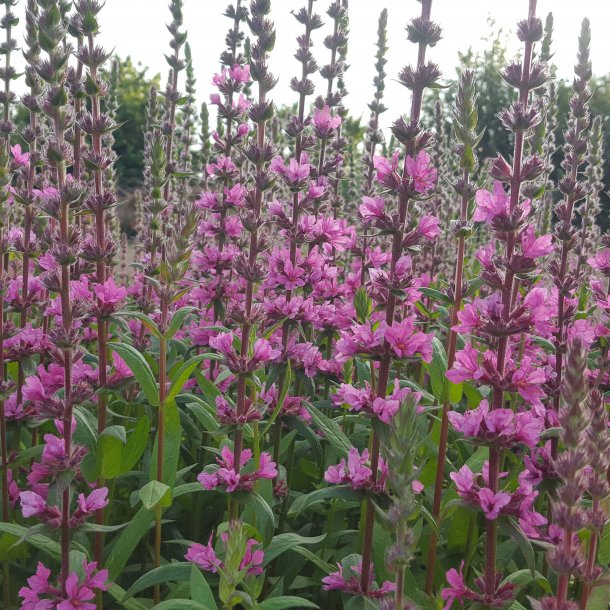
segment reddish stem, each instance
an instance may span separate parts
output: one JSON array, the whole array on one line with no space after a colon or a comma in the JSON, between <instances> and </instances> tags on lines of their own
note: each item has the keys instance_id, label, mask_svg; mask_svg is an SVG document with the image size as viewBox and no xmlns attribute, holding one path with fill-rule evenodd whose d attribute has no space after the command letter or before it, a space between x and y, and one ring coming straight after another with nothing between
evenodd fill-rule
<instances>
[{"instance_id":1,"label":"reddish stem","mask_svg":"<svg viewBox=\"0 0 610 610\"><path fill-rule=\"evenodd\" d=\"M372 500L368 499L366 506L366 515L364 529L362 553L362 567L360 583L362 592L366 594L369 590L372 559L372 550L374 519L374 506ZM377 395L380 399L386 397L391 363L389 344L384 341L386 355L380 361ZM423 93L423 89L420 85L413 90L410 120L414 123L419 122ZM371 462L372 482L377 481L380 446L378 437L373 430L372 435ZM390 272L394 273L396 265L402 252L403 229L395 232L393 236L391 265ZM389 291L386 306L386 325L393 325L396 303L396 297ZM409 200L408 196L401 194L399 200L399 213L398 226L402 227L405 223ZM422 0L421 16L424 20L430 18L432 0ZM423 42L419 44L417 65L422 66L425 60L426 44ZM403 172L406 173L406 164L407 156L414 151L406 150Z\"/></svg>"},{"instance_id":2,"label":"reddish stem","mask_svg":"<svg viewBox=\"0 0 610 610\"><path fill-rule=\"evenodd\" d=\"M454 283L454 302L452 307L447 360L447 369L450 370L454 365L457 343L457 332L452 329L458 322L457 314L461 308L463 275L465 247L465 238L463 234L458 237L457 260ZM444 477L447 446L450 403L446 401L443 407L441 418L441 424L435 483L433 506L433 516L438 524L440 515ZM434 529L430 535L430 542L428 555L425 590L428 595L432 592L434 581L434 569L436 560L438 541L438 535ZM462 196L460 215L460 219L463 223L467 220L468 204L468 196ZM466 184L469 178L468 170L464 170L463 178Z\"/></svg>"},{"instance_id":3,"label":"reddish stem","mask_svg":"<svg viewBox=\"0 0 610 610\"><path fill-rule=\"evenodd\" d=\"M107 413L107 397L104 390L107 384L107 321L98 314L97 321L98 387L102 390L98 398L98 415L97 430L99 435L105 430ZM95 212L95 226L96 242L101 254L106 250L106 220L103 208L97 208ZM96 532L94 536L94 559L101 566L103 556L104 536L102 532ZM94 93L91 97L91 112L94 126L98 123L100 118L100 101L98 93ZM101 199L104 192L101 168L93 171L95 196ZM102 150L102 136L97 130L92 133L92 143L93 151L97 158L101 158ZM96 283L103 284L106 280L106 268L105 259L96 261ZM75 160L79 158L79 164L73 169L80 175L80 131L75 133ZM95 518L96 524L103 525L105 520L104 508L96 509ZM94 51L94 39L93 34L88 34L89 57L93 57ZM95 83L98 77L97 65L93 64L90 68L90 77ZM99 298L97 304L101 311L103 303ZM102 477L98 481L98 487L105 483Z\"/></svg>"},{"instance_id":4,"label":"reddish stem","mask_svg":"<svg viewBox=\"0 0 610 610\"><path fill-rule=\"evenodd\" d=\"M275 424L274 433L274 446L273 453L274 461L279 464L281 441L282 417L278 416ZM309 25L313 11L313 4L314 0L308 0L308 15L304 38L303 46L308 49L310 45L312 31ZM292 204L292 226L295 230L298 224L299 212L299 200L298 193L294 193ZM301 91L299 95L298 112L298 124L302 125L304 119L306 95L305 91ZM282 345L283 353L286 353L291 327L290 321L286 320L282 327ZM290 236L289 253L291 264L296 265L297 243L294 237L294 231L290 231ZM298 133L295 139L295 159L299 163L302 150L302 134ZM301 80L304 81L307 77L307 64L303 61ZM290 302L293 295L293 290L286 290L286 301ZM283 373L278 380L279 389L283 388L284 378ZM277 484L277 476L273 483Z\"/></svg>"},{"instance_id":5,"label":"reddish stem","mask_svg":"<svg viewBox=\"0 0 610 610\"><path fill-rule=\"evenodd\" d=\"M493 597L496 589L496 573L497 525L495 520L487 520L486 537L485 591L488 596ZM518 203L520 194L522 162L524 141L524 133L520 131L515 134L513 161L513 171L510 186L510 211L512 212ZM519 89L519 99L522 104L527 105L529 93L529 79L531 66L533 43L528 40L525 44L522 66L521 85ZM506 322L509 320L512 300L514 296L514 272L507 271L502 289L503 317ZM494 493L498 492L498 482L500 458L500 450L492 445L489 450L489 489ZM498 340L496 367L500 379L504 376L508 344L508 337L503 337ZM492 409L502 408L504 397L504 391L496 385L493 389ZM513 232L507 236L505 256L508 261L512 257L515 244L515 236ZM535 16L537 0L529 0L528 20L532 20Z\"/></svg>"}]
</instances>

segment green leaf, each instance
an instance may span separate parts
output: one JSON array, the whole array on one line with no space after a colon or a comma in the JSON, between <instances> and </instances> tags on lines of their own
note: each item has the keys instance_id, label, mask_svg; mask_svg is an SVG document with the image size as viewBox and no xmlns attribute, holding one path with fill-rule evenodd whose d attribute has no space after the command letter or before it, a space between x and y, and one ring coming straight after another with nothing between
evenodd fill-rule
<instances>
[{"instance_id":1,"label":"green leaf","mask_svg":"<svg viewBox=\"0 0 610 610\"><path fill-rule=\"evenodd\" d=\"M187 494L191 493L202 492L206 492L206 491L199 482L192 482L176 486L173 491L172 496L174 499Z\"/></svg>"},{"instance_id":2,"label":"green leaf","mask_svg":"<svg viewBox=\"0 0 610 610\"><path fill-rule=\"evenodd\" d=\"M378 522L374 522L373 533L372 556L376 572L380 582L391 577L386 566L386 549L389 548L392 543L390 533Z\"/></svg>"},{"instance_id":3,"label":"green leaf","mask_svg":"<svg viewBox=\"0 0 610 610\"><path fill-rule=\"evenodd\" d=\"M179 458L182 435L182 431L179 412L176 402L172 400L164 405L163 411L164 423L164 445L162 475L162 480L172 488L175 481ZM151 461L150 479L156 479L157 469L158 443L158 432L155 439Z\"/></svg>"},{"instance_id":4,"label":"green leaf","mask_svg":"<svg viewBox=\"0 0 610 610\"><path fill-rule=\"evenodd\" d=\"M466 464L474 473L478 473L482 471L483 465L489 458L489 451L488 447L479 447L473 454L466 462Z\"/></svg>"},{"instance_id":5,"label":"green leaf","mask_svg":"<svg viewBox=\"0 0 610 610\"><path fill-rule=\"evenodd\" d=\"M125 590L118 585L113 583L107 590L107 593L114 599L121 604L121 606L127 610L146 610L146 606L137 600L131 599L124 602L121 602L125 594Z\"/></svg>"},{"instance_id":6,"label":"green leaf","mask_svg":"<svg viewBox=\"0 0 610 610\"><path fill-rule=\"evenodd\" d=\"M439 290L427 287L423 287L419 289L422 294L433 300L449 305L453 305L453 300Z\"/></svg>"},{"instance_id":7,"label":"green leaf","mask_svg":"<svg viewBox=\"0 0 610 610\"><path fill-rule=\"evenodd\" d=\"M354 296L354 306L357 319L360 324L365 324L369 319L372 312L372 300L368 296L365 287L359 287Z\"/></svg>"},{"instance_id":8,"label":"green leaf","mask_svg":"<svg viewBox=\"0 0 610 610\"><path fill-rule=\"evenodd\" d=\"M319 608L317 605L310 601L300 597L294 596L279 596L281 597L276 597L265 600L258 605L258 610L281 610L289 608Z\"/></svg>"},{"instance_id":9,"label":"green leaf","mask_svg":"<svg viewBox=\"0 0 610 610\"><path fill-rule=\"evenodd\" d=\"M556 345L547 339L537 336L532 337L533 342L546 350L551 353L555 353L556 349Z\"/></svg>"},{"instance_id":10,"label":"green leaf","mask_svg":"<svg viewBox=\"0 0 610 610\"><path fill-rule=\"evenodd\" d=\"M447 401L453 404L460 403L463 393L464 383L459 383L457 384L452 382L447 379L446 381L447 385Z\"/></svg>"},{"instance_id":11,"label":"green leaf","mask_svg":"<svg viewBox=\"0 0 610 610\"><path fill-rule=\"evenodd\" d=\"M78 527L79 531L84 532L104 532L106 533L118 531L126 527L127 523L116 525L104 525L92 523L84 523L83 525Z\"/></svg>"},{"instance_id":12,"label":"green leaf","mask_svg":"<svg viewBox=\"0 0 610 610\"><path fill-rule=\"evenodd\" d=\"M87 554L72 549L69 553L69 572L74 572L78 574L79 578L83 578L85 576L84 571L84 564L87 560Z\"/></svg>"},{"instance_id":13,"label":"green leaf","mask_svg":"<svg viewBox=\"0 0 610 610\"><path fill-rule=\"evenodd\" d=\"M186 306L177 310L173 315L166 331L164 334L167 339L171 339L182 326L186 316L195 311L196 311L196 307Z\"/></svg>"},{"instance_id":14,"label":"green leaf","mask_svg":"<svg viewBox=\"0 0 610 610\"><path fill-rule=\"evenodd\" d=\"M520 587L524 587L534 582L538 583L546 592L550 592L551 588L550 584L545 576L536 571L533 576L529 569L522 569L514 572L509 575L503 580L501 584L510 583Z\"/></svg>"},{"instance_id":15,"label":"green leaf","mask_svg":"<svg viewBox=\"0 0 610 610\"><path fill-rule=\"evenodd\" d=\"M243 517L244 522L250 523L256 527L261 536L262 540L263 546L267 546L271 542L275 528L275 522L273 512L266 500L259 493L254 492L247 494L245 503L252 512L249 516L249 511L245 511Z\"/></svg>"},{"instance_id":16,"label":"green leaf","mask_svg":"<svg viewBox=\"0 0 610 610\"><path fill-rule=\"evenodd\" d=\"M152 480L139 490L139 496L145 509L153 510L161 501L165 499L170 491L170 486L155 480Z\"/></svg>"},{"instance_id":17,"label":"green leaf","mask_svg":"<svg viewBox=\"0 0 610 610\"><path fill-rule=\"evenodd\" d=\"M512 518L509 518L500 522L506 528L521 550L523 554L530 572L532 579L536 579L536 567L534 550L530 541L525 535L516 521Z\"/></svg>"},{"instance_id":18,"label":"green leaf","mask_svg":"<svg viewBox=\"0 0 610 610\"><path fill-rule=\"evenodd\" d=\"M209 404L214 405L216 397L221 394L221 393L216 384L206 378L204 374L200 371L195 371L195 376L198 385L202 393L203 397Z\"/></svg>"},{"instance_id":19,"label":"green leaf","mask_svg":"<svg viewBox=\"0 0 610 610\"><path fill-rule=\"evenodd\" d=\"M274 410L269 419L261 431L261 436L264 436L269 430L277 418L282 407L289 388L292 382L293 375L290 362L288 361L284 371L282 387Z\"/></svg>"},{"instance_id":20,"label":"green leaf","mask_svg":"<svg viewBox=\"0 0 610 610\"><path fill-rule=\"evenodd\" d=\"M110 436L120 441L122 445L126 444L127 440L126 431L124 426L116 425L111 425L103 430L99 437L106 436Z\"/></svg>"},{"instance_id":21,"label":"green leaf","mask_svg":"<svg viewBox=\"0 0 610 610\"><path fill-rule=\"evenodd\" d=\"M346 602L344 606L343 605L343 610L378 610L379 607L377 601L366 597L355 596L351 596Z\"/></svg>"},{"instance_id":22,"label":"green leaf","mask_svg":"<svg viewBox=\"0 0 610 610\"><path fill-rule=\"evenodd\" d=\"M14 561L27 559L29 555L29 550L27 546L19 544L20 541L18 537L8 534L0 534L0 561Z\"/></svg>"},{"instance_id":23,"label":"green leaf","mask_svg":"<svg viewBox=\"0 0 610 610\"><path fill-rule=\"evenodd\" d=\"M36 445L38 446L29 447L20 451L7 465L7 468L12 469L17 466L38 460L40 457L44 448L44 445ZM0 472L2 469L0 467Z\"/></svg>"},{"instance_id":24,"label":"green leaf","mask_svg":"<svg viewBox=\"0 0 610 610\"><path fill-rule=\"evenodd\" d=\"M610 586L606 585L597 586L593 588L589 596L587 603L586 610L605 610L609 607L610 595Z\"/></svg>"},{"instance_id":25,"label":"green leaf","mask_svg":"<svg viewBox=\"0 0 610 610\"><path fill-rule=\"evenodd\" d=\"M77 425L74 436L74 442L87 447L89 451L81 464L81 470L86 480L92 482L98 478L98 467L96 454L98 437L97 432L97 420L93 413L79 405L74 409L74 415L77 421Z\"/></svg>"},{"instance_id":26,"label":"green leaf","mask_svg":"<svg viewBox=\"0 0 610 610\"><path fill-rule=\"evenodd\" d=\"M468 382L463 382L463 392L467 399L468 408L473 409L479 405L483 398L483 396L479 390L472 383Z\"/></svg>"},{"instance_id":27,"label":"green leaf","mask_svg":"<svg viewBox=\"0 0 610 610\"><path fill-rule=\"evenodd\" d=\"M217 606L212 592L201 570L193 564L191 568L190 584L191 590L191 598L192 600L210 608L210 610L217 610Z\"/></svg>"},{"instance_id":28,"label":"green leaf","mask_svg":"<svg viewBox=\"0 0 610 610\"><path fill-rule=\"evenodd\" d=\"M150 430L150 421L147 416L143 416L138 422L122 450L120 468L120 474L126 473L132 470L142 455L148 443L148 437Z\"/></svg>"},{"instance_id":29,"label":"green leaf","mask_svg":"<svg viewBox=\"0 0 610 610\"><path fill-rule=\"evenodd\" d=\"M326 573L329 574L334 571L336 571L336 566L334 566L321 559L320 557L308 549L300 546L296 546L291 549L292 551L296 552L310 561L319 568Z\"/></svg>"},{"instance_id":30,"label":"green leaf","mask_svg":"<svg viewBox=\"0 0 610 610\"><path fill-rule=\"evenodd\" d=\"M310 414L314 423L320 430L324 432L326 440L343 456L347 456L352 445L348 438L341 429L335 420L329 418L318 409L311 405L306 403L306 407Z\"/></svg>"},{"instance_id":31,"label":"green leaf","mask_svg":"<svg viewBox=\"0 0 610 610\"><path fill-rule=\"evenodd\" d=\"M430 378L432 393L439 402L443 402L447 381L445 375L447 368L447 358L444 346L440 340L435 337L432 342L433 344L433 354L432 361L427 366Z\"/></svg>"},{"instance_id":32,"label":"green leaf","mask_svg":"<svg viewBox=\"0 0 610 610\"><path fill-rule=\"evenodd\" d=\"M607 524L604 529L601 537L599 541L598 556L598 562L602 565L606 566L610 564L610 524Z\"/></svg>"},{"instance_id":33,"label":"green leaf","mask_svg":"<svg viewBox=\"0 0 610 610\"><path fill-rule=\"evenodd\" d=\"M123 343L110 343L109 347L123 359L134 375L135 378L140 385L149 403L153 406L159 406L159 394L156 382L152 371L142 354L130 345Z\"/></svg>"},{"instance_id":34,"label":"green leaf","mask_svg":"<svg viewBox=\"0 0 610 610\"><path fill-rule=\"evenodd\" d=\"M449 527L447 534L447 552L453 554L458 553L463 555L467 551L466 546L469 527L476 527L476 515L471 510L460 506L451 515L451 527ZM471 525L473 518L475 523ZM474 532L476 537L476 528Z\"/></svg>"},{"instance_id":35,"label":"green leaf","mask_svg":"<svg viewBox=\"0 0 610 610\"><path fill-rule=\"evenodd\" d=\"M330 499L339 499L344 500L357 501L362 499L362 495L346 486L335 485L330 487L322 488L300 496L296 498L290 507L288 514L293 517L297 516L306 509L314 505Z\"/></svg>"},{"instance_id":36,"label":"green leaf","mask_svg":"<svg viewBox=\"0 0 610 610\"><path fill-rule=\"evenodd\" d=\"M140 312L130 311L120 311L115 314L115 316L120 317L127 317L136 319L142 322L143 325L150 330L150 331L155 337L160 338L161 334L157 325L149 316Z\"/></svg>"},{"instance_id":37,"label":"green leaf","mask_svg":"<svg viewBox=\"0 0 610 610\"><path fill-rule=\"evenodd\" d=\"M205 359L205 355L197 355L185 362L180 368L172 380L171 385L166 400L167 401L173 400L177 396L188 379L198 365Z\"/></svg>"},{"instance_id":38,"label":"green leaf","mask_svg":"<svg viewBox=\"0 0 610 610\"><path fill-rule=\"evenodd\" d=\"M111 426L103 431L99 437L96 452L97 468L98 476L108 480L112 479L119 475L123 448L126 440L124 427L120 426Z\"/></svg>"},{"instance_id":39,"label":"green leaf","mask_svg":"<svg viewBox=\"0 0 610 610\"><path fill-rule=\"evenodd\" d=\"M0 522L0 531L7 533L15 537L24 542L26 542L46 555L53 558L59 557L62 549L58 543L40 534L28 535L28 528L12 523Z\"/></svg>"},{"instance_id":40,"label":"green leaf","mask_svg":"<svg viewBox=\"0 0 610 610\"><path fill-rule=\"evenodd\" d=\"M287 421L289 426L297 431L309 444L313 454L314 459L319 468L321 466L322 456L322 450L319 436L301 419L297 417L288 417L283 419Z\"/></svg>"},{"instance_id":41,"label":"green leaf","mask_svg":"<svg viewBox=\"0 0 610 610\"><path fill-rule=\"evenodd\" d=\"M182 599L168 599L152 607L151 610L212 610L214 609L192 600Z\"/></svg>"},{"instance_id":42,"label":"green leaf","mask_svg":"<svg viewBox=\"0 0 610 610\"><path fill-rule=\"evenodd\" d=\"M319 536L307 537L294 533L284 533L275 536L265 550L264 564L266 565L275 559L275 558L296 546L307 544L308 545L317 544L321 542L326 538L326 533Z\"/></svg>"},{"instance_id":43,"label":"green leaf","mask_svg":"<svg viewBox=\"0 0 610 610\"><path fill-rule=\"evenodd\" d=\"M189 581L191 576L191 569L194 565L189 562L181 562L167 564L151 570L136 580L129 588L126 592L123 601L132 597L137 593L145 589L161 583L183 581Z\"/></svg>"},{"instance_id":44,"label":"green leaf","mask_svg":"<svg viewBox=\"0 0 610 610\"><path fill-rule=\"evenodd\" d=\"M128 525L121 533L112 544L105 567L109 570L109 580L114 581L124 568L136 547L140 544L142 537L148 532L154 517L154 512L142 506L137 513L132 517Z\"/></svg>"},{"instance_id":45,"label":"green leaf","mask_svg":"<svg viewBox=\"0 0 610 610\"><path fill-rule=\"evenodd\" d=\"M215 415L215 409L196 396L186 395L183 394L178 396L179 401L182 397L187 400L197 399L197 402L189 402L185 405L191 412L206 431L216 431L219 427L219 425Z\"/></svg>"}]
</instances>

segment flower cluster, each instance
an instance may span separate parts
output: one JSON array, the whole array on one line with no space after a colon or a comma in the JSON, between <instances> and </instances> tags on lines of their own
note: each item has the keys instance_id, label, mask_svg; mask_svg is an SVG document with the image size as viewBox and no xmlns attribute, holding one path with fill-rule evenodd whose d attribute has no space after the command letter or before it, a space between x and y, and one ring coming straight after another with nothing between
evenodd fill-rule
<instances>
[{"instance_id":1,"label":"flower cluster","mask_svg":"<svg viewBox=\"0 0 610 610\"><path fill-rule=\"evenodd\" d=\"M190 546L184 558L193 563L203 570L215 573L223 567L223 563L216 553L212 545L213 535L210 535L207 545L197 544L197 543ZM258 548L259 544L257 540L253 539L249 539L246 544L246 550L240 563L239 569L246 571L249 576L256 576L262 574L263 570L262 566L264 559L264 551ZM226 545L229 537L226 533L220 535L222 543Z\"/></svg>"},{"instance_id":2,"label":"flower cluster","mask_svg":"<svg viewBox=\"0 0 610 610\"><path fill-rule=\"evenodd\" d=\"M375 599L381 599L392 593L395 589L395 584L389 581L384 581L381 585L377 585L374 581L373 576L373 571L374 567L371 563L370 572L370 587L367 591L363 591L361 585L362 562L360 559L356 564L345 567L341 564L337 564L338 569L336 572L332 572L322 579L323 587L326 590L337 590L352 595L358 595Z\"/></svg>"},{"instance_id":3,"label":"flower cluster","mask_svg":"<svg viewBox=\"0 0 610 610\"><path fill-rule=\"evenodd\" d=\"M377 493L383 493L385 489L385 484L387 476L387 467L381 457L379 461L377 477L374 481L372 478L372 471L370 467L370 458L369 451L365 448L361 455L356 448L352 448L349 452L347 463L343 458L338 465L329 467L324 476L325 480L329 483L334 484L348 484L353 490L368 490Z\"/></svg>"},{"instance_id":4,"label":"flower cluster","mask_svg":"<svg viewBox=\"0 0 610 610\"><path fill-rule=\"evenodd\" d=\"M101 0L3 0L0 79L0 522L20 543L3 549L2 605L36 610L102 610L116 603L147 606L352 607L410 610L412 604L500 608L529 603L534 610L585 609L606 582L604 545L609 522L610 248L605 215L604 137L603 86L593 100L589 21L583 21L567 117L560 116L566 85L552 82L553 18L538 19L534 0L515 32L523 47L517 59L500 68L498 46L459 74L456 86L444 93L441 72L428 56L443 36L432 17L436 0L421 0L406 29L415 61L396 75L410 108L384 129L388 11L379 14L370 115L364 125L351 115L347 76L357 70L348 31L361 3L328 0L322 16L313 0L291 13L298 23L291 100L276 97L274 4L269 0L230 1L224 13L228 25L215 75L197 91L198 61L182 0L169 0L167 77L158 82L100 45ZM23 549L42 542L58 556L49 568ZM157 577L173 571L188 567L191 585L171 587ZM126 122L144 125L140 152L132 156L131 130L116 131ZM24 15L23 70L17 73L15 27ZM185 565L172 564L172 540L189 540ZM152 549L143 575L138 552L150 528ZM545 573L522 585L524 566ZM497 92L480 105L477 90ZM555 142L559 124L566 125L559 149Z\"/></svg>"},{"instance_id":5,"label":"flower cluster","mask_svg":"<svg viewBox=\"0 0 610 610\"><path fill-rule=\"evenodd\" d=\"M28 586L20 588L19 595L23 600L21 608L25 610L47 609L66 610L74 610L78 608L84 610L96 610L95 596L97 591L105 591L107 587L108 571L104 569L98 571L96 562L87 563L86 560L83 565L84 577L73 571L69 574L64 585L65 595L60 588L50 583L51 572L43 563L38 562L36 572L32 577L28 578Z\"/></svg>"},{"instance_id":6,"label":"flower cluster","mask_svg":"<svg viewBox=\"0 0 610 610\"><path fill-rule=\"evenodd\" d=\"M257 481L261 479L272 479L278 475L276 465L267 452L260 453L258 464L254 470L246 468L252 460L252 452L249 448L242 451L240 457L239 467L236 467L234 453L226 446L221 449L221 457L217 457L218 467L203 472L198 475L198 480L205 489L210 490L222 487L228 494L237 491L252 491Z\"/></svg>"}]
</instances>

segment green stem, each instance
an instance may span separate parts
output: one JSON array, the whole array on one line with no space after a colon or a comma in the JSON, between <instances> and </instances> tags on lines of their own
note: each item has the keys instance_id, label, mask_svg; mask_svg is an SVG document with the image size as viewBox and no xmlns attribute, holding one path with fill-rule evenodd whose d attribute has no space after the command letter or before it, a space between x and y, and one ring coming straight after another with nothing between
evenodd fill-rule
<instances>
[{"instance_id":1,"label":"green stem","mask_svg":"<svg viewBox=\"0 0 610 610\"><path fill-rule=\"evenodd\" d=\"M163 483L164 445L164 419L167 381L167 339L162 335L159 340L159 404L157 434L157 457L156 480ZM162 519L162 510L160 505L156 507L155 520L154 568L160 567L161 561ZM168 305L166 301L162 301L161 308L161 329L167 328L168 309ZM156 605L160 602L160 584L154 586L154 599Z\"/></svg>"}]
</instances>

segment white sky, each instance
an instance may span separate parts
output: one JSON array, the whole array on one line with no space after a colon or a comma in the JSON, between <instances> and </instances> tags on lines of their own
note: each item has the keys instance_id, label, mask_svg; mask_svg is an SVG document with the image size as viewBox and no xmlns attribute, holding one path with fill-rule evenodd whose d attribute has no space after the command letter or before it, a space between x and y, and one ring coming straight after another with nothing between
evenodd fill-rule
<instances>
[{"instance_id":1,"label":"white sky","mask_svg":"<svg viewBox=\"0 0 610 610\"><path fill-rule=\"evenodd\" d=\"M350 0L350 36L346 82L349 93L346 103L355 115L368 116L367 104L372 96L372 84L377 22L381 9L385 7L389 10L388 37L389 45L385 103L389 106L384 122L387 126L399 115L408 110L409 92L394 80L402 66L414 61L416 47L406 40L405 26L412 17L419 14L420 4L414 0ZM133 60L149 67L151 73L161 72L163 84L168 69L163 53L169 53L169 35L164 24L169 22L168 0L107 0L101 14L100 43L106 48L113 48L122 57L130 55ZM487 17L491 16L504 30L514 32L515 24L527 14L527 0L433 0L431 17L443 27L443 38L437 46L429 50L428 57L439 64L446 77L454 79L458 52L472 46L475 50L483 48L481 38L489 32ZM559 78L570 78L575 59L580 23L586 15L592 22L592 60L595 74L610 74L610 37L607 32L610 21L610 0L538 0L538 14L544 19L549 11L554 11L555 29L553 45ZM231 22L222 15L228 0L184 0L185 27L188 31L197 79L198 100L207 101L212 90L211 79L218 66L218 57L224 46L224 36ZM281 79L272 94L277 103L293 103L297 95L289 89L289 82L299 66L293 56L302 27L290 13L305 4L305 0L272 0L272 18L276 24L277 41L270 63L273 73ZM321 43L332 27L326 12L331 0L316 0L314 8L324 18L325 26L313 33L314 53L319 65L327 64L330 52ZM520 47L515 35L509 37L509 49L514 52ZM25 2L21 1L14 9L17 14L23 11Z\"/></svg>"}]
</instances>

